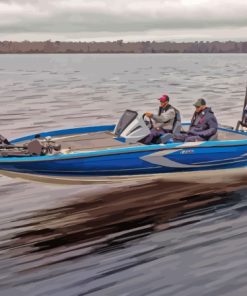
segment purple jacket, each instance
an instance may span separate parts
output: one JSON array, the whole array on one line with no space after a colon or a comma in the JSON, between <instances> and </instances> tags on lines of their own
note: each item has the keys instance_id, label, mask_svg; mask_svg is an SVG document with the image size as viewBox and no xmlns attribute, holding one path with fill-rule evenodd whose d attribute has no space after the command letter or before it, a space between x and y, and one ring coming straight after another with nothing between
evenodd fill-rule
<instances>
[{"instance_id":1,"label":"purple jacket","mask_svg":"<svg viewBox=\"0 0 247 296\"><path fill-rule=\"evenodd\" d=\"M197 113L195 112L192 118L190 127L188 133L188 135L199 136L207 140L213 135L217 132L218 125L217 120L211 108L207 107L207 108L202 111L203 112Z\"/></svg>"}]
</instances>

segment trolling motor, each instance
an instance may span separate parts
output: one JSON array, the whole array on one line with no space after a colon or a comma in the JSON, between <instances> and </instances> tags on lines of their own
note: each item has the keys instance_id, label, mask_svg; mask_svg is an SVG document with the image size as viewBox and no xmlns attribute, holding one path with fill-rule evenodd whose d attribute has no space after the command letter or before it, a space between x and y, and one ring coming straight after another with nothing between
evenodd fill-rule
<instances>
[{"instance_id":1,"label":"trolling motor","mask_svg":"<svg viewBox=\"0 0 247 296\"><path fill-rule=\"evenodd\" d=\"M57 152L61 150L61 145L55 143L50 136L43 138L42 139L40 135L36 135L34 139L27 143L22 146L18 146L10 143L6 138L0 135L0 156L6 157L10 157L10 156L14 157L35 156L41 156L50 154L54 154L54 150L55 151Z\"/></svg>"},{"instance_id":2,"label":"trolling motor","mask_svg":"<svg viewBox=\"0 0 247 296\"><path fill-rule=\"evenodd\" d=\"M50 136L43 138L39 137L41 136L36 134L35 139L28 143L26 147L30 155L35 155L40 156L49 154L53 154L54 151L60 151L61 149L61 145L55 143Z\"/></svg>"}]
</instances>

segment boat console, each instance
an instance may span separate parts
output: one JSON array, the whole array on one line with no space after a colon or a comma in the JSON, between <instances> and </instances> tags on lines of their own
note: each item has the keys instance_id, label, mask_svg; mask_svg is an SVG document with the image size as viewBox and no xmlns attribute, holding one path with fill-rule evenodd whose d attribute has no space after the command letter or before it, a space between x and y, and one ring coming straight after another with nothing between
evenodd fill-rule
<instances>
[{"instance_id":1,"label":"boat console","mask_svg":"<svg viewBox=\"0 0 247 296\"><path fill-rule=\"evenodd\" d=\"M131 144L137 143L137 142L141 140L148 135L149 135L150 131L149 127L147 126L147 122L145 122L143 116L139 116L137 112L135 111L130 110L126 110L121 117L116 125L116 126L113 133L117 138L121 138L125 140L126 143Z\"/></svg>"}]
</instances>

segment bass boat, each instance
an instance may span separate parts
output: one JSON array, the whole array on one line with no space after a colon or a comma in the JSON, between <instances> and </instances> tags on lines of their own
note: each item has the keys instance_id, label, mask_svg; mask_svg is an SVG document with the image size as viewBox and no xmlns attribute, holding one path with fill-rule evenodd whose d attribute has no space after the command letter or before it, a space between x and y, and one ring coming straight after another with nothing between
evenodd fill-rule
<instances>
[{"instance_id":1,"label":"bass boat","mask_svg":"<svg viewBox=\"0 0 247 296\"><path fill-rule=\"evenodd\" d=\"M170 143L164 144L160 143L148 145L141 143L142 139L150 133L150 127L144 117L139 115L136 111L126 110L116 125L108 125L83 127L44 132L23 137L12 140L9 145L0 145L0 172L5 175L49 182L74 183L84 183L117 182L125 180L138 180L159 178L171 180L184 180L188 179L197 181L210 183L220 179L225 182L229 182L229 179L240 174L243 176L247 165L247 133L240 129L245 127L244 115L238 125L238 129L227 127L220 126L216 135L211 140L200 142ZM189 124L182 124L182 127L185 131Z\"/></svg>"}]
</instances>

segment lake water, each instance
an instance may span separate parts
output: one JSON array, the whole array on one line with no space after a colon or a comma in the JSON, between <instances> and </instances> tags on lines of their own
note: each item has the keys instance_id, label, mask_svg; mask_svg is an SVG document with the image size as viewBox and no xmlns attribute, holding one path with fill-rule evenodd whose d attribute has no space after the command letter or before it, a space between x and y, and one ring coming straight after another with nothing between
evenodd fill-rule
<instances>
[{"instance_id":1,"label":"lake water","mask_svg":"<svg viewBox=\"0 0 247 296\"><path fill-rule=\"evenodd\" d=\"M245 178L236 183L225 186L214 184L206 187L200 184L176 182L166 183L159 181L123 183L112 185L60 185L30 182L19 179L13 179L0 175L0 295L36 296L51 295L67 296L82 295L132 296L157 295L195 296L202 295L247 295L247 188ZM241 115L246 86L247 54L180 54L56 55L34 55L0 55L0 111L1 133L10 139L32 133L64 128L115 123L125 109L132 109L141 112L157 110L158 104L157 100L163 93L168 93L174 106L180 109L184 121L189 121L193 111L193 103L197 98L204 97L213 109L220 123L235 126Z\"/></svg>"}]
</instances>

